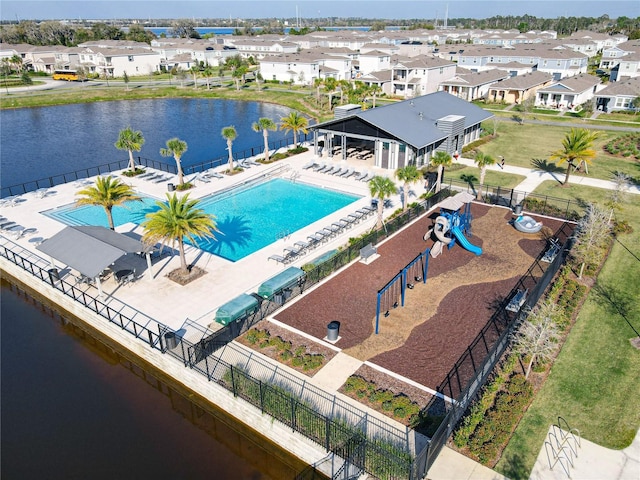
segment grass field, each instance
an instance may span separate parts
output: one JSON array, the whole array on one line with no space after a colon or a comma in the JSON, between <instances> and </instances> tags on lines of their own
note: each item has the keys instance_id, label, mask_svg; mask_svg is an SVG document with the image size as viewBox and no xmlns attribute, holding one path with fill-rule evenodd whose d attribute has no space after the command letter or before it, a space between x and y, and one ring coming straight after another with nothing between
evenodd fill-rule
<instances>
[{"instance_id":1,"label":"grass field","mask_svg":"<svg viewBox=\"0 0 640 480\"><path fill-rule=\"evenodd\" d=\"M640 205L637 196L627 198L617 217L628 221L635 228L632 234L620 236L602 270L596 285L591 291L564 346L555 363L547 380L523 418L495 469L512 479L529 478L529 473L542 446L549 426L557 421L558 416L564 417L572 428L578 429L583 438L609 448L620 449L629 445L640 427L640 354L628 341L640 331L640 307L637 300L640 275ZM554 182L545 182L536 193L600 202L606 198L607 191L586 187L557 188Z\"/></svg>"},{"instance_id":2,"label":"grass field","mask_svg":"<svg viewBox=\"0 0 640 480\"><path fill-rule=\"evenodd\" d=\"M501 154L506 160L507 164L529 168L541 165L556 170L561 174L565 173L566 165L556 166L553 162L549 164L549 157L552 152L561 148L563 138L571 127L565 127L528 124L521 126L514 123L500 122L498 126L498 137L479 148L483 152L498 158ZM596 141L594 145L597 155L589 166L589 177L610 180L615 171L620 171L626 173L640 183L640 164L632 158L615 157L605 152L602 148L612 139L625 134L625 132L601 131L600 137Z\"/></svg>"},{"instance_id":3,"label":"grass field","mask_svg":"<svg viewBox=\"0 0 640 480\"><path fill-rule=\"evenodd\" d=\"M527 177L501 172L499 171L487 170L485 178L485 185L498 186L508 188L513 188L523 181ZM448 179L470 183L475 186L477 186L479 181L480 171L478 167L465 166L464 168L456 170L452 172L445 172L444 181L446 184Z\"/></svg>"}]
</instances>

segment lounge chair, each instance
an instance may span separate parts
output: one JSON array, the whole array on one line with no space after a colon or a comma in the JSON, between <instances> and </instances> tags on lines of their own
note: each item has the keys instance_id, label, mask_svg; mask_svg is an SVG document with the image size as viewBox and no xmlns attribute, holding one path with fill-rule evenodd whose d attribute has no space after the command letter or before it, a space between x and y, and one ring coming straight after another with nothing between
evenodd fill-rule
<instances>
[{"instance_id":1,"label":"lounge chair","mask_svg":"<svg viewBox=\"0 0 640 480\"><path fill-rule=\"evenodd\" d=\"M302 251L307 250L310 246L311 245L307 242L301 240L297 240L299 241L294 242L294 246L299 247L301 252Z\"/></svg>"},{"instance_id":2,"label":"lounge chair","mask_svg":"<svg viewBox=\"0 0 640 480\"><path fill-rule=\"evenodd\" d=\"M283 248L283 253L286 259L287 257L291 257L299 255L302 251L302 248L295 245L291 246L291 245Z\"/></svg>"},{"instance_id":3,"label":"lounge chair","mask_svg":"<svg viewBox=\"0 0 640 480\"><path fill-rule=\"evenodd\" d=\"M366 171L362 171L364 172L359 173L354 177L356 181L357 180L360 181L368 175L368 172Z\"/></svg>"},{"instance_id":4,"label":"lounge chair","mask_svg":"<svg viewBox=\"0 0 640 480\"><path fill-rule=\"evenodd\" d=\"M316 163L315 166L311 167L314 171L319 172L326 168L326 163L322 162L318 163Z\"/></svg>"},{"instance_id":5,"label":"lounge chair","mask_svg":"<svg viewBox=\"0 0 640 480\"><path fill-rule=\"evenodd\" d=\"M172 175L161 175L160 177L153 180L153 183L161 183L169 180L174 176Z\"/></svg>"},{"instance_id":6,"label":"lounge chair","mask_svg":"<svg viewBox=\"0 0 640 480\"><path fill-rule=\"evenodd\" d=\"M152 172L150 171L143 174L137 176L136 178L143 179L145 179L149 177L157 174L157 172Z\"/></svg>"},{"instance_id":7,"label":"lounge chair","mask_svg":"<svg viewBox=\"0 0 640 480\"><path fill-rule=\"evenodd\" d=\"M316 165L316 164L315 160L311 160L306 164L302 166L302 169L305 170L312 168Z\"/></svg>"},{"instance_id":8,"label":"lounge chair","mask_svg":"<svg viewBox=\"0 0 640 480\"><path fill-rule=\"evenodd\" d=\"M8 221L10 222L5 222L1 224L0 225L0 230L8 230L12 227L17 225L17 223L12 221Z\"/></svg>"},{"instance_id":9,"label":"lounge chair","mask_svg":"<svg viewBox=\"0 0 640 480\"><path fill-rule=\"evenodd\" d=\"M334 226L341 230L346 228L351 225L350 223L344 220L342 220L332 223L332 226Z\"/></svg>"},{"instance_id":10,"label":"lounge chair","mask_svg":"<svg viewBox=\"0 0 640 480\"><path fill-rule=\"evenodd\" d=\"M310 245L314 246L325 241L325 235L319 232L314 233L316 234L312 234L308 236L307 235L307 240L309 240Z\"/></svg>"},{"instance_id":11,"label":"lounge chair","mask_svg":"<svg viewBox=\"0 0 640 480\"><path fill-rule=\"evenodd\" d=\"M351 219L352 223L358 223L363 217L363 215L356 212L356 213L349 214L348 213L347 218Z\"/></svg>"},{"instance_id":12,"label":"lounge chair","mask_svg":"<svg viewBox=\"0 0 640 480\"><path fill-rule=\"evenodd\" d=\"M275 254L274 254L270 256L269 255L268 260L273 260L279 263L285 263L285 258L279 255Z\"/></svg>"},{"instance_id":13,"label":"lounge chair","mask_svg":"<svg viewBox=\"0 0 640 480\"><path fill-rule=\"evenodd\" d=\"M331 165L330 165L324 170L322 170L322 173L329 174L330 174L335 171L338 167Z\"/></svg>"},{"instance_id":14,"label":"lounge chair","mask_svg":"<svg viewBox=\"0 0 640 480\"><path fill-rule=\"evenodd\" d=\"M347 228L351 228L356 221L355 217L350 217L349 216L341 218L340 222L341 222L346 225L344 226Z\"/></svg>"},{"instance_id":15,"label":"lounge chair","mask_svg":"<svg viewBox=\"0 0 640 480\"><path fill-rule=\"evenodd\" d=\"M340 167L336 167L338 168L331 173L331 174L335 176L340 176L344 173L345 173L347 169Z\"/></svg>"},{"instance_id":16,"label":"lounge chair","mask_svg":"<svg viewBox=\"0 0 640 480\"><path fill-rule=\"evenodd\" d=\"M353 167L350 167L348 168L340 174L340 177L347 178L352 175L353 175L355 171Z\"/></svg>"}]
</instances>

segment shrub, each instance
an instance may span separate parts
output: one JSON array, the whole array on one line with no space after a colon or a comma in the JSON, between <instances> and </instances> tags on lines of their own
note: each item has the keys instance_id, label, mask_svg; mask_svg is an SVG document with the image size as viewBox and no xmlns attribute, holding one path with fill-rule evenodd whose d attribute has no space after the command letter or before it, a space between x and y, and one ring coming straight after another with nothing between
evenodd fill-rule
<instances>
[{"instance_id":1,"label":"shrub","mask_svg":"<svg viewBox=\"0 0 640 480\"><path fill-rule=\"evenodd\" d=\"M128 170L122 172L122 175L129 177L134 177L141 174L145 173L147 171L144 169L136 168L134 171Z\"/></svg>"},{"instance_id":2,"label":"shrub","mask_svg":"<svg viewBox=\"0 0 640 480\"><path fill-rule=\"evenodd\" d=\"M187 183L175 185L176 190L181 191L188 190L194 187L195 186L191 183L187 182Z\"/></svg>"}]
</instances>

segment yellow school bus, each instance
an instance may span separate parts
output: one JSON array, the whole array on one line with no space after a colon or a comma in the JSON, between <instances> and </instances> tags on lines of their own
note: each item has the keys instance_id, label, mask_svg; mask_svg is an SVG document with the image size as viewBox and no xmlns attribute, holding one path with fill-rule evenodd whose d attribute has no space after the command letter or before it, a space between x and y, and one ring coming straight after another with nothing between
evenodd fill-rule
<instances>
[{"instance_id":1,"label":"yellow school bus","mask_svg":"<svg viewBox=\"0 0 640 480\"><path fill-rule=\"evenodd\" d=\"M52 76L53 80L80 81L80 78L76 70L55 70Z\"/></svg>"}]
</instances>

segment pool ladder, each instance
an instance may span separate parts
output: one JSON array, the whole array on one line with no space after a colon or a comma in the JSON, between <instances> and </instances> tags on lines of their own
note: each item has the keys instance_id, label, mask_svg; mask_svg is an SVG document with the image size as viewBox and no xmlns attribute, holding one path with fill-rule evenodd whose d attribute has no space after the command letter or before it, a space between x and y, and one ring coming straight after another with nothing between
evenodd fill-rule
<instances>
[{"instance_id":1,"label":"pool ladder","mask_svg":"<svg viewBox=\"0 0 640 480\"><path fill-rule=\"evenodd\" d=\"M280 239L284 240L288 239L291 235L291 232L287 230L285 230L278 232L276 235L276 240L280 240Z\"/></svg>"}]
</instances>

